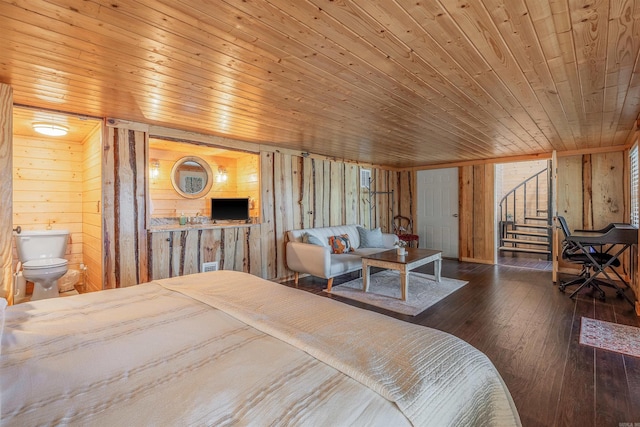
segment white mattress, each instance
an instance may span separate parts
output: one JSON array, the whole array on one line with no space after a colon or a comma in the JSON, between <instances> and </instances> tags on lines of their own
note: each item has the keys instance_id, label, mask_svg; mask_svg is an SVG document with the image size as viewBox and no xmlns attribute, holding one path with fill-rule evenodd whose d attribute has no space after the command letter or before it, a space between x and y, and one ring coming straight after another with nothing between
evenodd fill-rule
<instances>
[{"instance_id":1,"label":"white mattress","mask_svg":"<svg viewBox=\"0 0 640 427\"><path fill-rule=\"evenodd\" d=\"M6 308L0 360L0 413L3 425L333 425L452 425L519 425L519 419L509 393L492 364L481 352L449 334L399 321L239 272L220 271L168 279L122 289L28 303Z\"/></svg>"}]
</instances>

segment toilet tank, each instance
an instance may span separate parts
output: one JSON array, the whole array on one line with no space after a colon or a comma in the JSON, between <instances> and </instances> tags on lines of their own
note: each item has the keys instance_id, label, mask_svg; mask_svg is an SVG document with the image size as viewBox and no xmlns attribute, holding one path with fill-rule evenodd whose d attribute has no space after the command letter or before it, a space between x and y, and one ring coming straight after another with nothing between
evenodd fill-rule
<instances>
[{"instance_id":1,"label":"toilet tank","mask_svg":"<svg viewBox=\"0 0 640 427\"><path fill-rule=\"evenodd\" d=\"M16 241L16 245L19 261L24 262L41 258L64 258L66 251L69 234L69 230L37 230L35 231L23 231L19 234L14 234Z\"/></svg>"}]
</instances>

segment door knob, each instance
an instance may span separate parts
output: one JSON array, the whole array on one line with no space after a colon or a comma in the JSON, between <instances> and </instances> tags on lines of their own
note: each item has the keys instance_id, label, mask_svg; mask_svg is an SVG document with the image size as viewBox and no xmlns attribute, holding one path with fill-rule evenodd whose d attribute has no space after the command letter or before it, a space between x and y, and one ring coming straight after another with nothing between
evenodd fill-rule
<instances>
[{"instance_id":1,"label":"door knob","mask_svg":"<svg viewBox=\"0 0 640 427\"><path fill-rule=\"evenodd\" d=\"M459 214L455 213L453 214L452 215L452 216L457 218L459 216L457 215Z\"/></svg>"}]
</instances>

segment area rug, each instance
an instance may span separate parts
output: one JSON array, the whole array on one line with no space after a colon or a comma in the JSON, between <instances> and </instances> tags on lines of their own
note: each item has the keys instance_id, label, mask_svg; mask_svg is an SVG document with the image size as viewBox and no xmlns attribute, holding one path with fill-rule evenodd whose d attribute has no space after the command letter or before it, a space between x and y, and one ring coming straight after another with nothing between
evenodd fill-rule
<instances>
[{"instance_id":1,"label":"area rug","mask_svg":"<svg viewBox=\"0 0 640 427\"><path fill-rule=\"evenodd\" d=\"M371 275L371 279L368 292L362 292L362 277L333 287L331 294L358 301L399 313L415 316L444 298L469 282L442 277L440 282L436 282L433 275L410 272L409 277L409 288L406 302L401 300L400 275L398 271L392 270L384 270Z\"/></svg>"},{"instance_id":2,"label":"area rug","mask_svg":"<svg viewBox=\"0 0 640 427\"><path fill-rule=\"evenodd\" d=\"M640 328L636 327L618 324L582 317L581 321L580 344L591 346L640 358Z\"/></svg>"}]
</instances>

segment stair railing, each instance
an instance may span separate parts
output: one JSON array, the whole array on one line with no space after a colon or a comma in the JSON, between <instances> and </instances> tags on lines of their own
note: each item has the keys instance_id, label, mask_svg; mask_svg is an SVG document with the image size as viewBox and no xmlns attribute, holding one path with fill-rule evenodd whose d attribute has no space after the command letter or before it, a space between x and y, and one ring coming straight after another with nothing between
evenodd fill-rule
<instances>
[{"instance_id":1,"label":"stair railing","mask_svg":"<svg viewBox=\"0 0 640 427\"><path fill-rule=\"evenodd\" d=\"M545 168L520 183L506 194L501 200L499 206L500 230L500 246L504 245L503 239L506 238L509 227L514 228L518 224L526 224L528 218L532 218L528 215L528 201L527 184L534 181L534 194L535 218L540 218L541 212L546 212L547 224L550 224L551 216L548 200L544 200L545 208L541 208L541 197L540 178L544 175L547 179L547 187L548 189L549 167ZM522 214L522 218L519 217L519 211ZM546 195L550 196L548 190ZM521 211L517 208L522 207ZM518 197L521 193L522 197Z\"/></svg>"},{"instance_id":2,"label":"stair railing","mask_svg":"<svg viewBox=\"0 0 640 427\"><path fill-rule=\"evenodd\" d=\"M548 172L548 167L545 167L544 169L524 180L506 194L501 200L499 205L500 211L500 221L516 221L517 209L516 201L520 200L522 201L523 211L523 222L527 216L527 184L532 181L535 181L535 191L534 195L535 199L535 214L536 218L542 211L548 211L548 209L540 209L540 177ZM517 198L517 193L521 188L523 196L522 199ZM509 203L509 198L513 199L511 203Z\"/></svg>"}]
</instances>

